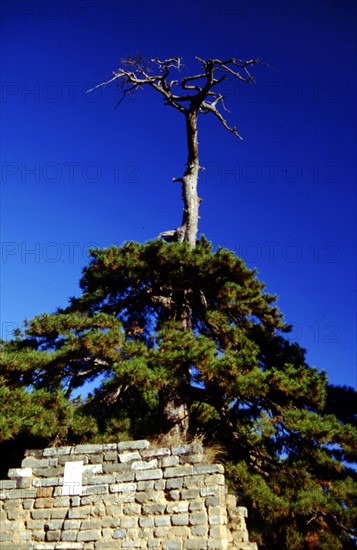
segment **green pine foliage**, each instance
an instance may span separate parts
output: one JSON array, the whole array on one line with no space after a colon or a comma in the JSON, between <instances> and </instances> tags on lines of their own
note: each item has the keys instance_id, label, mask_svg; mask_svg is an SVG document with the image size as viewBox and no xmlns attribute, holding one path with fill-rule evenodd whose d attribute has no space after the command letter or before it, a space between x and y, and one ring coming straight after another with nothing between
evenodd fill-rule
<instances>
[{"instance_id":1,"label":"green pine foliage","mask_svg":"<svg viewBox=\"0 0 357 550\"><path fill-rule=\"evenodd\" d=\"M250 511L249 530L261 549L324 550L354 548L356 517L356 394L352 389L329 386L325 373L306 365L304 349L287 339L289 329L276 305L276 297L266 293L256 274L231 252L221 248L215 251L204 237L194 249L185 243L167 243L157 240L142 244L131 242L119 247L92 251L92 258L81 279L82 296L71 299L69 306L54 313L41 315L27 322L23 333L17 333L12 341L2 342L0 350L1 372L1 402L0 441L4 444L40 437L48 442L109 441L127 438L153 437L161 434L163 418L163 394L173 387L190 408L190 435L203 434L205 440L219 443L226 451L226 466L230 487ZM73 398L75 392L91 383L91 393L86 399Z\"/></svg>"}]
</instances>

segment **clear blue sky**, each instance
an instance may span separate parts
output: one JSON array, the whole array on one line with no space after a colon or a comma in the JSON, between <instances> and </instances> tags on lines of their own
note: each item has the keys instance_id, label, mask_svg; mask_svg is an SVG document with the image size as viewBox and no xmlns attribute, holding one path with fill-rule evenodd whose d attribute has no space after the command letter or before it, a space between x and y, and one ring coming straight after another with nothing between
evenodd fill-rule
<instances>
[{"instance_id":1,"label":"clear blue sky","mask_svg":"<svg viewBox=\"0 0 357 550\"><path fill-rule=\"evenodd\" d=\"M256 267L269 292L279 294L279 306L294 327L293 337L306 349L309 363L327 371L332 383L356 386L356 41L357 3L346 0L157 1L153 0L49 1L4 1L1 6L2 43L1 130L1 331L4 338L26 318L67 305L68 297L79 294L78 283L90 246L104 247L130 240L146 241L180 224L182 208L179 184L170 183L172 178L182 176L186 159L184 119L177 111L163 106L160 98L146 90L113 110L119 94L115 86L86 96L85 90L109 77L122 58L138 51L149 57L183 56L188 71L197 71L193 56L259 58L273 68L262 65L255 69L257 83L253 88L233 81L225 89L228 122L238 127L244 142L227 133L215 118L202 118L199 125L200 158L207 171L200 178L199 193L202 198L200 230L216 245L222 244L244 257L249 267Z\"/></svg>"}]
</instances>

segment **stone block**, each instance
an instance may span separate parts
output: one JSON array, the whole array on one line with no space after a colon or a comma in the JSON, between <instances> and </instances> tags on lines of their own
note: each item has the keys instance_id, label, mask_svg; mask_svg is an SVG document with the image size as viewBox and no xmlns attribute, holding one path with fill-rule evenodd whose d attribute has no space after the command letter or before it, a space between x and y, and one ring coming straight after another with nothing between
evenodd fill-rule
<instances>
[{"instance_id":1,"label":"stone block","mask_svg":"<svg viewBox=\"0 0 357 550\"><path fill-rule=\"evenodd\" d=\"M96 475L88 474L84 474L82 480L82 484L85 485L97 485L110 484L115 483L116 480L115 475L111 474L102 474Z\"/></svg>"},{"instance_id":2,"label":"stone block","mask_svg":"<svg viewBox=\"0 0 357 550\"><path fill-rule=\"evenodd\" d=\"M191 532L193 536L197 536L202 537L200 536L205 536L207 537L208 532L208 528L207 524L196 524L198 525L193 525L191 528Z\"/></svg>"},{"instance_id":3,"label":"stone block","mask_svg":"<svg viewBox=\"0 0 357 550\"><path fill-rule=\"evenodd\" d=\"M38 488L45 487L54 487L62 484L63 482L63 478L55 477L42 477L44 478L37 479L33 479L31 484L35 487L40 487Z\"/></svg>"},{"instance_id":4,"label":"stone block","mask_svg":"<svg viewBox=\"0 0 357 550\"><path fill-rule=\"evenodd\" d=\"M52 530L54 531L48 531L46 536L48 542L53 542L60 541L61 535L61 531L57 530Z\"/></svg>"},{"instance_id":5,"label":"stone block","mask_svg":"<svg viewBox=\"0 0 357 550\"><path fill-rule=\"evenodd\" d=\"M60 507L68 507L70 504L70 497L68 496L62 496L53 499L53 507L57 508Z\"/></svg>"},{"instance_id":6,"label":"stone block","mask_svg":"<svg viewBox=\"0 0 357 550\"><path fill-rule=\"evenodd\" d=\"M52 462L51 464L51 459L47 458L40 458L28 457L24 459L23 458L21 465L21 469L30 468L47 468L52 465L57 465Z\"/></svg>"},{"instance_id":7,"label":"stone block","mask_svg":"<svg viewBox=\"0 0 357 550\"><path fill-rule=\"evenodd\" d=\"M118 448L119 452L122 452L126 450L143 450L147 449L150 445L148 441L146 440L138 440L136 441L129 441L119 442L118 444Z\"/></svg>"},{"instance_id":8,"label":"stone block","mask_svg":"<svg viewBox=\"0 0 357 550\"><path fill-rule=\"evenodd\" d=\"M51 497L47 497L42 498L37 498L34 504L35 509L51 508L53 507L53 503L54 499Z\"/></svg>"},{"instance_id":9,"label":"stone block","mask_svg":"<svg viewBox=\"0 0 357 550\"><path fill-rule=\"evenodd\" d=\"M162 467L164 468L177 466L179 463L179 457L177 456L164 456L162 459Z\"/></svg>"},{"instance_id":10,"label":"stone block","mask_svg":"<svg viewBox=\"0 0 357 550\"><path fill-rule=\"evenodd\" d=\"M103 464L102 467L103 469L103 473L115 473L116 477L119 474L123 474L131 472L131 465L126 463L112 463L108 464Z\"/></svg>"},{"instance_id":11,"label":"stone block","mask_svg":"<svg viewBox=\"0 0 357 550\"><path fill-rule=\"evenodd\" d=\"M73 448L74 447L69 446L66 446L62 447L55 447L45 448L43 451L43 456L46 457L58 457L58 456L70 454Z\"/></svg>"},{"instance_id":12,"label":"stone block","mask_svg":"<svg viewBox=\"0 0 357 550\"><path fill-rule=\"evenodd\" d=\"M158 469L142 470L136 471L135 475L135 479L138 481L147 480L157 479L161 479L163 475L163 473L161 469L157 468Z\"/></svg>"},{"instance_id":13,"label":"stone block","mask_svg":"<svg viewBox=\"0 0 357 550\"><path fill-rule=\"evenodd\" d=\"M63 524L63 520L59 519L52 519L45 522L45 529L52 530L58 530L62 528Z\"/></svg>"},{"instance_id":14,"label":"stone block","mask_svg":"<svg viewBox=\"0 0 357 550\"><path fill-rule=\"evenodd\" d=\"M8 477L10 478L14 478L31 477L32 475L32 468L28 467L24 467L26 468L12 468L8 470ZM6 480L0 482L1 486L1 488L5 488L4 484L7 484Z\"/></svg>"},{"instance_id":15,"label":"stone block","mask_svg":"<svg viewBox=\"0 0 357 550\"><path fill-rule=\"evenodd\" d=\"M104 461L112 461L114 462L118 460L118 451L116 450L114 451L108 451L104 452Z\"/></svg>"},{"instance_id":16,"label":"stone block","mask_svg":"<svg viewBox=\"0 0 357 550\"><path fill-rule=\"evenodd\" d=\"M134 515L139 517L141 512L141 508L140 504L131 503L129 504L124 504L123 507L123 514L126 515L130 516L134 516Z\"/></svg>"},{"instance_id":17,"label":"stone block","mask_svg":"<svg viewBox=\"0 0 357 550\"><path fill-rule=\"evenodd\" d=\"M169 516L165 515L160 515L162 516L158 516L154 517L154 523L156 527L160 527L164 526L167 527L171 525L171 520Z\"/></svg>"},{"instance_id":18,"label":"stone block","mask_svg":"<svg viewBox=\"0 0 357 550\"><path fill-rule=\"evenodd\" d=\"M90 516L91 512L91 507L89 506L85 506L81 507L69 508L68 513L68 518L71 519L85 519Z\"/></svg>"},{"instance_id":19,"label":"stone block","mask_svg":"<svg viewBox=\"0 0 357 550\"><path fill-rule=\"evenodd\" d=\"M171 518L171 524L174 526L187 526L189 522L189 517L188 513L186 514L181 513L177 514L174 514Z\"/></svg>"},{"instance_id":20,"label":"stone block","mask_svg":"<svg viewBox=\"0 0 357 550\"><path fill-rule=\"evenodd\" d=\"M164 472L164 478L171 478L188 476L193 474L193 466L189 465L184 465L186 466L181 465L183 466L170 467L165 469Z\"/></svg>"},{"instance_id":21,"label":"stone block","mask_svg":"<svg viewBox=\"0 0 357 550\"><path fill-rule=\"evenodd\" d=\"M125 529L121 528L120 529L116 529L113 533L113 538L116 539L124 539L126 537L127 533L127 531Z\"/></svg>"},{"instance_id":22,"label":"stone block","mask_svg":"<svg viewBox=\"0 0 357 550\"><path fill-rule=\"evenodd\" d=\"M208 486L217 485L224 486L225 484L225 479L224 474L213 474L206 477L205 478L205 485Z\"/></svg>"},{"instance_id":23,"label":"stone block","mask_svg":"<svg viewBox=\"0 0 357 550\"><path fill-rule=\"evenodd\" d=\"M203 524L207 524L208 520L208 517L206 513L204 512L194 512L189 514L189 524L193 526L194 525Z\"/></svg>"},{"instance_id":24,"label":"stone block","mask_svg":"<svg viewBox=\"0 0 357 550\"><path fill-rule=\"evenodd\" d=\"M66 517L68 510L68 508L54 508L56 509L52 509L51 516L51 518L56 519L63 519Z\"/></svg>"},{"instance_id":25,"label":"stone block","mask_svg":"<svg viewBox=\"0 0 357 550\"><path fill-rule=\"evenodd\" d=\"M171 478L166 481L166 488L167 490L176 489L181 489L183 485L183 478Z\"/></svg>"},{"instance_id":26,"label":"stone block","mask_svg":"<svg viewBox=\"0 0 357 550\"><path fill-rule=\"evenodd\" d=\"M153 504L144 504L142 508L142 514L145 515L156 515L163 514L165 510L165 504L160 504L157 503Z\"/></svg>"},{"instance_id":27,"label":"stone block","mask_svg":"<svg viewBox=\"0 0 357 550\"><path fill-rule=\"evenodd\" d=\"M161 448L155 448L146 450L142 452L142 457L144 458L157 457L162 457L171 455L171 449L167 447L163 447Z\"/></svg>"},{"instance_id":28,"label":"stone block","mask_svg":"<svg viewBox=\"0 0 357 550\"><path fill-rule=\"evenodd\" d=\"M153 528L154 526L154 519L151 517L143 517L139 518L139 527L144 528Z\"/></svg>"},{"instance_id":29,"label":"stone block","mask_svg":"<svg viewBox=\"0 0 357 550\"><path fill-rule=\"evenodd\" d=\"M100 539L101 537L101 531L96 529L93 529L89 530L84 530L79 531L77 538L77 541L96 541Z\"/></svg>"},{"instance_id":30,"label":"stone block","mask_svg":"<svg viewBox=\"0 0 357 550\"><path fill-rule=\"evenodd\" d=\"M194 489L185 489L181 491L181 496L182 500L188 500L197 499L199 496L199 489L197 488Z\"/></svg>"},{"instance_id":31,"label":"stone block","mask_svg":"<svg viewBox=\"0 0 357 550\"><path fill-rule=\"evenodd\" d=\"M175 514L179 513L188 512L188 508L189 504L190 503L182 501L180 502L176 502L168 503L166 507L166 513L171 514Z\"/></svg>"},{"instance_id":32,"label":"stone block","mask_svg":"<svg viewBox=\"0 0 357 550\"><path fill-rule=\"evenodd\" d=\"M154 459L147 461L140 460L136 461L135 461L131 464L131 468L134 470L145 470L156 469L158 465L158 461L155 457Z\"/></svg>"},{"instance_id":33,"label":"stone block","mask_svg":"<svg viewBox=\"0 0 357 550\"><path fill-rule=\"evenodd\" d=\"M33 519L49 519L51 516L51 510L49 509L35 509L31 510L30 514Z\"/></svg>"},{"instance_id":34,"label":"stone block","mask_svg":"<svg viewBox=\"0 0 357 550\"><path fill-rule=\"evenodd\" d=\"M139 460L141 459L141 456L139 452L137 451L129 451L121 453L120 453L118 457L120 463L126 463Z\"/></svg>"},{"instance_id":35,"label":"stone block","mask_svg":"<svg viewBox=\"0 0 357 550\"><path fill-rule=\"evenodd\" d=\"M31 509L33 507L35 500L36 499L25 499L22 501L22 505L25 510Z\"/></svg>"},{"instance_id":36,"label":"stone block","mask_svg":"<svg viewBox=\"0 0 357 550\"><path fill-rule=\"evenodd\" d=\"M189 504L189 511L192 512L200 512L205 510L205 506L203 501L200 499L196 499L198 500L192 500Z\"/></svg>"},{"instance_id":37,"label":"stone block","mask_svg":"<svg viewBox=\"0 0 357 550\"><path fill-rule=\"evenodd\" d=\"M194 466L193 471L194 474L202 475L213 474L222 474L224 473L224 469L223 465L219 464L202 464Z\"/></svg>"}]
</instances>

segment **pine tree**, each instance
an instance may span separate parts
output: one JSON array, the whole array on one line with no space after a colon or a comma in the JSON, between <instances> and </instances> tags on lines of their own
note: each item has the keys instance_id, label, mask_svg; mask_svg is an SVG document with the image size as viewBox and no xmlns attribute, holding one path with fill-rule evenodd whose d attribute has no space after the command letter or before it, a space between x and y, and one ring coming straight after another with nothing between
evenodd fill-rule
<instances>
[{"instance_id":1,"label":"pine tree","mask_svg":"<svg viewBox=\"0 0 357 550\"><path fill-rule=\"evenodd\" d=\"M52 314L42 314L26 322L24 331L16 333L14 339L1 344L0 355L2 378L0 440L3 449L21 448L30 441L106 441L128 438L155 437L175 429L185 436L200 433L205 441L218 443L225 454L225 464L230 486L250 512L250 530L261 549L322 550L354 548L356 533L356 463L357 436L355 411L357 395L352 388L329 386L325 373L307 365L304 350L286 337L290 329L278 309L276 296L266 293L254 270L248 269L242 260L224 248L216 249L203 237L192 242L184 213L183 230L168 242L160 238L144 243L129 242L120 247L93 250L80 282L82 295L71 299L68 306ZM73 392L88 385L94 385L87 399L73 399ZM187 89L198 90L192 79L183 80Z\"/></svg>"}]
</instances>

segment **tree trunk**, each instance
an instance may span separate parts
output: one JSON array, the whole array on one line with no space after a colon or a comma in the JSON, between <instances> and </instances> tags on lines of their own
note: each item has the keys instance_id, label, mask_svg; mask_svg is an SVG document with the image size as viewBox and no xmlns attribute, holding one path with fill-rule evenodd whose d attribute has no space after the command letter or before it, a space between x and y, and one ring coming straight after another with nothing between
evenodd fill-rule
<instances>
[{"instance_id":1,"label":"tree trunk","mask_svg":"<svg viewBox=\"0 0 357 550\"><path fill-rule=\"evenodd\" d=\"M193 249L196 245L197 236L198 230L198 221L199 217L198 213L200 200L197 193L198 177L200 168L199 165L198 150L197 125L198 111L196 109L186 112L186 123L187 143L188 151L187 168L182 179L182 196L184 204L184 209L182 223L178 231L178 241L188 242Z\"/></svg>"},{"instance_id":2,"label":"tree trunk","mask_svg":"<svg viewBox=\"0 0 357 550\"><path fill-rule=\"evenodd\" d=\"M166 387L162 393L163 426L164 433L173 436L178 436L183 439L185 439L188 433L189 423L189 408L187 400L183 394L183 392L176 388Z\"/></svg>"}]
</instances>

